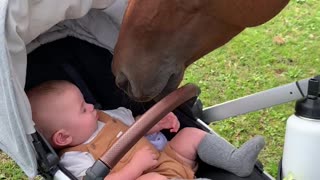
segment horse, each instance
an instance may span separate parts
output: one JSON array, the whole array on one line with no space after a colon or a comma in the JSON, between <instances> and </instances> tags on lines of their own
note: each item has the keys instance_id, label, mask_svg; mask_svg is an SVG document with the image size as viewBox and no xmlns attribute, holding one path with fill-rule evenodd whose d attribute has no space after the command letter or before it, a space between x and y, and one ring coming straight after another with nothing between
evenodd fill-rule
<instances>
[{"instance_id":1,"label":"horse","mask_svg":"<svg viewBox=\"0 0 320 180\"><path fill-rule=\"evenodd\" d=\"M261 25L274 17L288 4L289 0L151 0L130 0L127 7L122 23L117 43L115 47L112 67L112 71L115 76L117 86L123 90L133 99L137 101L148 101L152 99L162 97L177 88L183 77L185 69L192 63L208 53L220 47L232 39L246 28Z\"/></svg>"}]
</instances>

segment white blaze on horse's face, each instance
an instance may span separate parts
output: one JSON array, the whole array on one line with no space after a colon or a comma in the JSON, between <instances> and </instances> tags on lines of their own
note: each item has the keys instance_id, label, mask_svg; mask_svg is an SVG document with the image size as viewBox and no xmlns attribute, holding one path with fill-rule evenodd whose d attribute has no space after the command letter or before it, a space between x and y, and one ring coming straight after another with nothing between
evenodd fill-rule
<instances>
[{"instance_id":1,"label":"white blaze on horse's face","mask_svg":"<svg viewBox=\"0 0 320 180\"><path fill-rule=\"evenodd\" d=\"M116 77L116 82L118 86L128 93L129 96L135 100L144 101L150 100L160 94L164 95L173 90L178 86L182 79L185 68L192 63L204 55L226 43L240 32L246 27L258 25L265 22L275 16L288 2L288 0L178 0L131 0L128 5L122 24L120 33L115 50L113 65L113 72Z\"/></svg>"}]
</instances>

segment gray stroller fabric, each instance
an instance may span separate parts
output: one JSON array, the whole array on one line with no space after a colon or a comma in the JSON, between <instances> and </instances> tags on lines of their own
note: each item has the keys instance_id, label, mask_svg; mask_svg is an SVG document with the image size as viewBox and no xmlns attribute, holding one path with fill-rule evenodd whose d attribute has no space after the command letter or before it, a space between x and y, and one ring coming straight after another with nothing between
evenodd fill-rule
<instances>
[{"instance_id":1,"label":"gray stroller fabric","mask_svg":"<svg viewBox=\"0 0 320 180\"><path fill-rule=\"evenodd\" d=\"M116 0L112 5L105 9L101 10L93 9L88 12L84 17L76 19L70 20L66 20L61 22L42 34L32 41L27 45L27 53L31 52L35 49L43 44L57 40L68 36L72 36L86 41L109 50L112 53L117 40L122 20L128 0Z\"/></svg>"}]
</instances>

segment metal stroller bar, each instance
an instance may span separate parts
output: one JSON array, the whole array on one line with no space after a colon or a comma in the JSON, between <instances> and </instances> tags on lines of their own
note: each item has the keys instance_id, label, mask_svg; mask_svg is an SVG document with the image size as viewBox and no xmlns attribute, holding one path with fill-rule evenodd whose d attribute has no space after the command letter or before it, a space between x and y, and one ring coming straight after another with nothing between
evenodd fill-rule
<instances>
[{"instance_id":1,"label":"metal stroller bar","mask_svg":"<svg viewBox=\"0 0 320 180\"><path fill-rule=\"evenodd\" d=\"M212 122L221 120L243 114L274 106L303 98L307 94L308 82L309 78L277 87L250 95L233 100L206 108L203 109L203 113L201 119L208 124ZM315 78L320 78L320 76L316 76Z\"/></svg>"}]
</instances>

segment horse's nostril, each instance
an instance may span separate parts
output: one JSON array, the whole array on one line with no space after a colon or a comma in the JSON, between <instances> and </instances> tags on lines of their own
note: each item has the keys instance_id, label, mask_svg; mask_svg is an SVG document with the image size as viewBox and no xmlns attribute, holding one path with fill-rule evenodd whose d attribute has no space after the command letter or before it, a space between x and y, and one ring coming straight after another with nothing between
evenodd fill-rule
<instances>
[{"instance_id":1,"label":"horse's nostril","mask_svg":"<svg viewBox=\"0 0 320 180\"><path fill-rule=\"evenodd\" d=\"M124 73L121 72L116 78L116 82L118 87L126 91L128 89L129 83L128 79L127 78L124 74Z\"/></svg>"}]
</instances>

